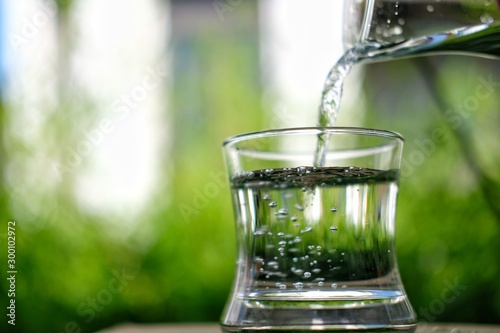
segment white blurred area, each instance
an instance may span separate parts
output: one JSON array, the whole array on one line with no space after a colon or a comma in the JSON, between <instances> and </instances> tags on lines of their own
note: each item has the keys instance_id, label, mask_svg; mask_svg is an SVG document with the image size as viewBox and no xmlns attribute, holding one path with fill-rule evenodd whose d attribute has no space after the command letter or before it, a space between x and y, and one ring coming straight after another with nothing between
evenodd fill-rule
<instances>
[{"instance_id":1,"label":"white blurred area","mask_svg":"<svg viewBox=\"0 0 500 333\"><path fill-rule=\"evenodd\" d=\"M260 23L261 57L264 85L266 93L265 102L273 111L270 127L316 126L318 119L318 109L325 80L330 70L344 52L342 41L342 24L343 0L261 0L259 4ZM361 70L355 67L344 87L344 97L341 111L337 120L337 125L360 126L364 101L360 97L360 80Z\"/></svg>"},{"instance_id":2,"label":"white blurred area","mask_svg":"<svg viewBox=\"0 0 500 333\"><path fill-rule=\"evenodd\" d=\"M168 88L170 80L167 47L170 36L169 8L168 1L146 0L92 0L76 1L64 20L57 16L56 1L42 0L8 1L4 6L4 17L9 18L4 24L7 40L6 53L7 80L5 88L7 128L5 135L9 152L16 155L7 164L7 185L14 198L11 203L14 216L36 229L38 217L45 210L40 207L50 194L51 189L65 182L70 185L81 209L92 215L114 214L121 217L120 222L134 226L134 217L142 211L155 192L155 185L158 181L162 156L168 154ZM72 142L44 142L54 120L74 130ZM51 150L55 145L65 152L56 157Z\"/></svg>"},{"instance_id":3,"label":"white blurred area","mask_svg":"<svg viewBox=\"0 0 500 333\"><path fill-rule=\"evenodd\" d=\"M129 217L141 212L154 192L159 175L160 157L169 151L163 151L164 135L168 134L168 124L164 121L167 113L166 106L166 91L169 74L167 63L166 45L169 37L168 13L167 3L153 0L129 0L125 1L113 0L86 0L75 2L71 17L79 43L75 47L71 63L71 68L78 89L83 89L89 97L103 107L99 117L112 123L110 133L104 133L104 137L93 154L92 162L87 170L78 177L76 191L80 204L87 209L106 213L110 210L123 213Z\"/></svg>"},{"instance_id":4,"label":"white blurred area","mask_svg":"<svg viewBox=\"0 0 500 333\"><path fill-rule=\"evenodd\" d=\"M43 139L44 126L57 107L58 103L57 46L57 23L55 6L36 0L3 2L3 9L5 40L3 52L6 72L3 96L5 105L4 143L9 159L4 162L6 187L10 194L10 206L15 217L25 225L27 230L37 230L45 227L39 222L41 214L50 214L44 208L43 196L52 195L51 191L56 187L56 175L50 172L50 157L46 147L39 144Z\"/></svg>"}]
</instances>

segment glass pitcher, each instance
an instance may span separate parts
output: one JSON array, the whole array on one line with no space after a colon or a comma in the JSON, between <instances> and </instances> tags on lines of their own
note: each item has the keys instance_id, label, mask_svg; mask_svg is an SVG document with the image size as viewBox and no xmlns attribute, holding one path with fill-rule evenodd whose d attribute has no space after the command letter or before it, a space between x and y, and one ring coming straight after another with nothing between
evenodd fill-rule
<instances>
[{"instance_id":1,"label":"glass pitcher","mask_svg":"<svg viewBox=\"0 0 500 333\"><path fill-rule=\"evenodd\" d=\"M349 49L355 46L362 47L363 60L386 60L383 58L398 58L404 56L412 56L427 53L471 53L482 56L491 57L500 57L500 0L348 0L344 0L344 22L343 26L344 48Z\"/></svg>"}]
</instances>

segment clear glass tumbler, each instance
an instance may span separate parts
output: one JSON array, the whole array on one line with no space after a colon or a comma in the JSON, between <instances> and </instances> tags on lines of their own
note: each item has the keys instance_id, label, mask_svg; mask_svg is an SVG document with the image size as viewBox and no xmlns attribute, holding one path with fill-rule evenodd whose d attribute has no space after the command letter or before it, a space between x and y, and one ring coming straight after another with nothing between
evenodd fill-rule
<instances>
[{"instance_id":1,"label":"clear glass tumbler","mask_svg":"<svg viewBox=\"0 0 500 333\"><path fill-rule=\"evenodd\" d=\"M338 128L302 128L273 130L240 135L227 139L223 145L234 205L238 251L236 274L232 291L221 319L221 327L224 332L256 332L361 331L366 332L415 331L416 318L403 287L397 266L394 239L396 202L403 138L397 133L370 129ZM318 136L328 137L323 166L314 166Z\"/></svg>"}]
</instances>

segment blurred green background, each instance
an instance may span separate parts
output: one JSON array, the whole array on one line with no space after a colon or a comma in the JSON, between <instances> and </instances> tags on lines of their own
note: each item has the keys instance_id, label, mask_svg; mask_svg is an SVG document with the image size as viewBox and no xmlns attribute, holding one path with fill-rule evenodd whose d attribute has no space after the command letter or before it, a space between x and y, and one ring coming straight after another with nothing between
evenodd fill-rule
<instances>
[{"instance_id":1,"label":"blurred green background","mask_svg":"<svg viewBox=\"0 0 500 333\"><path fill-rule=\"evenodd\" d=\"M2 100L0 106L0 175L0 258L0 303L3 310L0 332L62 332L70 326L90 333L122 322L218 322L233 279L235 252L233 215L220 147L224 137L278 126L315 125L322 81L310 86L304 78L318 58L331 59L321 73L323 79L336 58L322 49L288 47L274 35L267 39L266 23L283 19L258 2L226 1L54 1L25 1L23 6L7 0L1 1ZM500 323L500 116L500 61L452 55L410 59L358 66L348 79L339 125L384 128L402 133L406 139L397 216L397 243L399 267L407 293L421 321ZM16 220L16 326L7 325L7 222ZM322 4L309 5L295 1L305 11L290 19L291 12L280 13L304 29L293 37L306 40L316 31L307 25L315 21L317 30L332 23L318 18ZM306 54L302 71L284 65L299 52ZM312 102L290 94L295 89L312 97ZM275 47L280 55L269 61L267 52ZM319 46L331 44L325 38Z\"/></svg>"}]
</instances>

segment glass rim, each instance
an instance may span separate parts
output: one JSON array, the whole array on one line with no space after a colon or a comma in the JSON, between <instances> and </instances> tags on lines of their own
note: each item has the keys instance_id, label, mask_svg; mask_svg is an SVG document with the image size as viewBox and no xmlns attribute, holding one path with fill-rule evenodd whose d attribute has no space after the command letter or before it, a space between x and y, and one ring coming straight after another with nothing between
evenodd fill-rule
<instances>
[{"instance_id":1,"label":"glass rim","mask_svg":"<svg viewBox=\"0 0 500 333\"><path fill-rule=\"evenodd\" d=\"M357 135L372 136L399 140L404 142L404 138L400 133L388 130L378 129L363 127L290 127L286 128L272 129L256 131L239 134L226 138L223 142L222 146L225 147L231 144L249 140L282 135L303 134L311 134L315 135L324 134L348 134Z\"/></svg>"}]
</instances>

